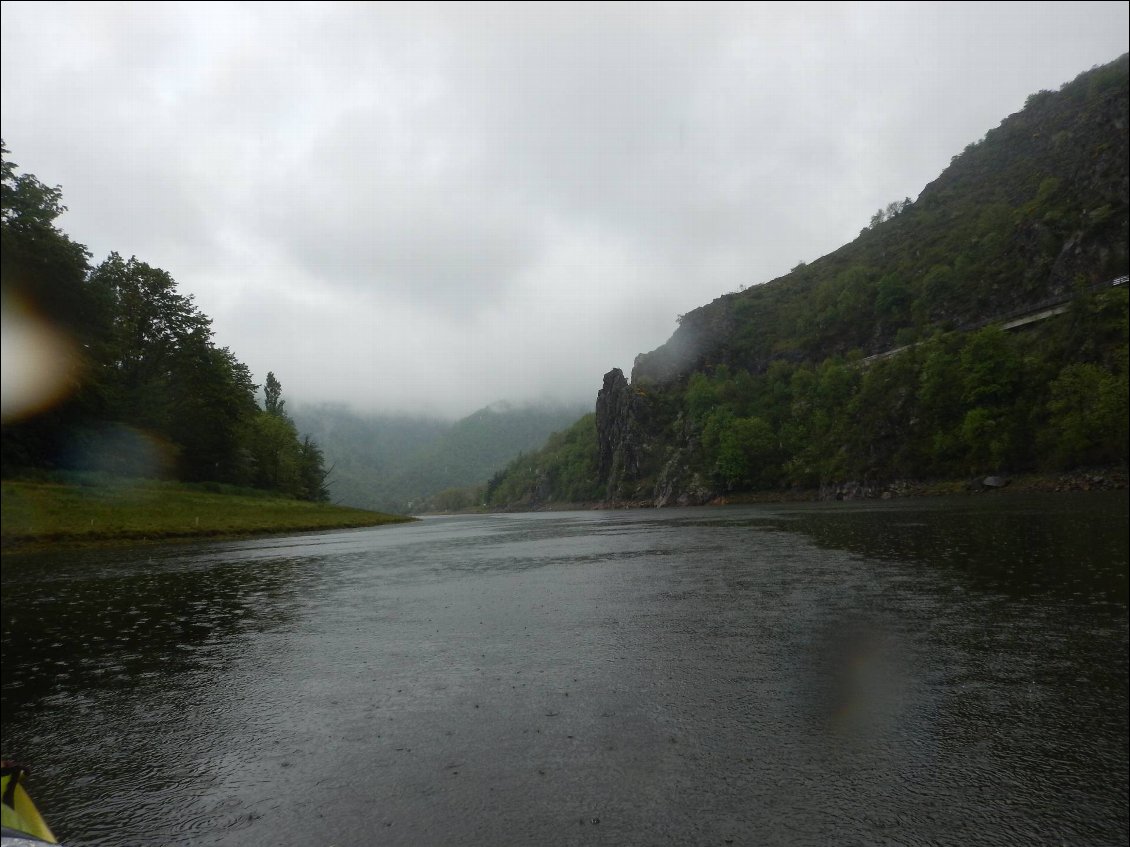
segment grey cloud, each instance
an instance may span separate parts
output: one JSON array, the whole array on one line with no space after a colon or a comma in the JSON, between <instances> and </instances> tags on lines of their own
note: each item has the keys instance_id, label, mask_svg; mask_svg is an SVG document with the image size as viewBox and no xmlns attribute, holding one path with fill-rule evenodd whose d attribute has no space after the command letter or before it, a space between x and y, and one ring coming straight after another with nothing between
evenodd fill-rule
<instances>
[{"instance_id":1,"label":"grey cloud","mask_svg":"<svg viewBox=\"0 0 1130 847\"><path fill-rule=\"evenodd\" d=\"M376 290L426 309L475 311L504 296L537 255L540 234L526 227L522 221L476 214L475 203L430 198L432 203L410 202L399 208L386 208L366 219L349 217L346 221L324 213L315 206L311 223L291 244L292 254L312 277L338 284L344 289Z\"/></svg>"},{"instance_id":2,"label":"grey cloud","mask_svg":"<svg viewBox=\"0 0 1130 847\"><path fill-rule=\"evenodd\" d=\"M497 399L543 395L549 386L586 400L604 371L664 342L679 314L740 286L763 282L850 241L880 205L916 193L958 153L1041 88L1052 88L1128 49L1126 3L407 5L142 4L121 6L3 3L3 132L15 162L65 190L64 228L101 258L111 248L166 268L215 320L217 335L261 375L271 367L294 393L385 408L430 405L460 412Z\"/></svg>"}]
</instances>

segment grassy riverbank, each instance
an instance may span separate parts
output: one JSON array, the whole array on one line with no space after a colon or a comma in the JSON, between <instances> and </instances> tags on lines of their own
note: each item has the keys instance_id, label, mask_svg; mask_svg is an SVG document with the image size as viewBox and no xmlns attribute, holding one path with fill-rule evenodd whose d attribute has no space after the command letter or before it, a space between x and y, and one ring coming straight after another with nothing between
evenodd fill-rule
<instances>
[{"instance_id":1,"label":"grassy riverbank","mask_svg":"<svg viewBox=\"0 0 1130 847\"><path fill-rule=\"evenodd\" d=\"M227 489L221 486L196 486L140 480L101 480L91 484L19 481L2 482L2 530L0 540L5 550L57 543L78 544L266 534L370 526L413 520L406 517L326 504L277 497L246 489Z\"/></svg>"}]
</instances>

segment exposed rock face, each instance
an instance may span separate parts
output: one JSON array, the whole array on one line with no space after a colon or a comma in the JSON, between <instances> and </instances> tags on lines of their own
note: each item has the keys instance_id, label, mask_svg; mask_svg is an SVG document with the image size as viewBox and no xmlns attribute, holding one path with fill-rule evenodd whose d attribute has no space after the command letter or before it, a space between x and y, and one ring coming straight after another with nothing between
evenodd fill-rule
<instances>
[{"instance_id":1,"label":"exposed rock face","mask_svg":"<svg viewBox=\"0 0 1130 847\"><path fill-rule=\"evenodd\" d=\"M598 393L595 412L599 455L599 480L607 485L607 498L612 499L616 497L623 481L636 479L639 475L639 428L636 416L636 397L620 368L614 368L604 376L603 387Z\"/></svg>"},{"instance_id":2,"label":"exposed rock face","mask_svg":"<svg viewBox=\"0 0 1130 847\"><path fill-rule=\"evenodd\" d=\"M605 499L610 502L660 506L683 505L699 505L709 502L718 495L690 465L694 447L684 436L675 444L666 443L663 436L663 418L651 404L648 387L628 382L621 370L614 369L605 375L603 387L598 393L596 411L600 480L605 486Z\"/></svg>"},{"instance_id":3,"label":"exposed rock face","mask_svg":"<svg viewBox=\"0 0 1130 847\"><path fill-rule=\"evenodd\" d=\"M834 500L887 499L919 495L925 492L924 484L911 480L897 480L884 482L851 480L845 482L824 484L820 486L818 499L822 501Z\"/></svg>"},{"instance_id":4,"label":"exposed rock face","mask_svg":"<svg viewBox=\"0 0 1130 847\"><path fill-rule=\"evenodd\" d=\"M736 325L730 310L735 295L729 294L718 298L710 304L691 311L681 317L679 326L667 342L651 352L638 355L635 360L631 378L633 386L648 383L661 385L677 380L711 363L717 363L724 342L733 332Z\"/></svg>"},{"instance_id":5,"label":"exposed rock face","mask_svg":"<svg viewBox=\"0 0 1130 847\"><path fill-rule=\"evenodd\" d=\"M690 460L688 447L672 449L670 456L658 476L655 487L653 502L656 507L675 506L695 506L707 504L717 497L717 493L699 474L689 470Z\"/></svg>"}]
</instances>

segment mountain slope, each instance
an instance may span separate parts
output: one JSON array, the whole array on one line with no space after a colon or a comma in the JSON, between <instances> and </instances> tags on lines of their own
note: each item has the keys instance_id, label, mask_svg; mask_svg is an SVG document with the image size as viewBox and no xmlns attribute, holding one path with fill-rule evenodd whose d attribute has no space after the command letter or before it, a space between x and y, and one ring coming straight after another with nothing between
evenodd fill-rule
<instances>
[{"instance_id":1,"label":"mountain slope","mask_svg":"<svg viewBox=\"0 0 1130 847\"><path fill-rule=\"evenodd\" d=\"M1087 72L1058 91L1033 94L1022 111L1010 116L965 151L907 207L889 219L863 230L857 240L779 279L722 297L685 315L668 343L636 359L632 380L661 382L699 368L725 364L761 372L776 358L814 361L858 349L869 355L893 347L901 334L907 339L934 327L955 328L1069 291L1079 278L1093 284L1125 273L1127 265L1128 122L1127 55L1109 65Z\"/></svg>"},{"instance_id":2,"label":"mountain slope","mask_svg":"<svg viewBox=\"0 0 1130 847\"><path fill-rule=\"evenodd\" d=\"M629 383L618 369L610 372L598 397L592 451L605 498L657 502L697 502L737 489L827 485L850 479L876 480L1123 461L1126 457L1126 287L1108 283L1127 273L1130 220L1128 213L1128 59L1124 57L1083 74L1056 92L1041 92L965 151L914 200L890 205L852 243L777 280L720 298L685 315L668 343L637 357ZM526 458L538 482L525 501L562 499L549 481L559 476L550 454ZM1032 315L1022 330L1005 332L1018 314Z\"/></svg>"}]
</instances>

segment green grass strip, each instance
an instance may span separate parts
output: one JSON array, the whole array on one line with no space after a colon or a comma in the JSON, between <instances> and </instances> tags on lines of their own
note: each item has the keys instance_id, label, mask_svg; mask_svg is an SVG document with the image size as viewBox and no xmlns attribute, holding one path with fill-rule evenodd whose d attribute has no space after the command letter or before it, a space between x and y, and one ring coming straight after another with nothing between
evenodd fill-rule
<instances>
[{"instance_id":1,"label":"green grass strip","mask_svg":"<svg viewBox=\"0 0 1130 847\"><path fill-rule=\"evenodd\" d=\"M215 493L193 486L134 480L121 480L94 485L80 485L6 480L2 484L2 546L7 549L50 543L85 543L267 534L371 526L414 520L406 517L327 504L264 496L257 492L242 494Z\"/></svg>"}]
</instances>

